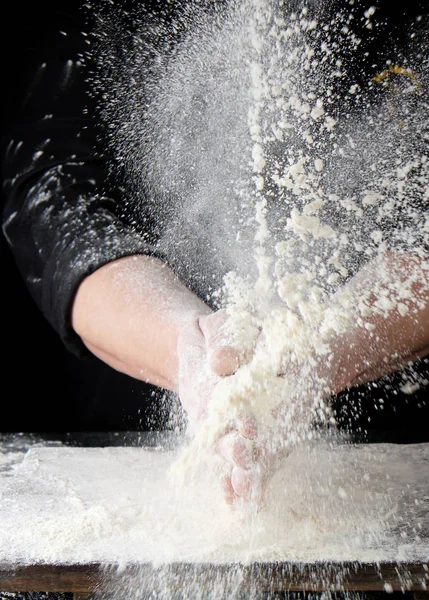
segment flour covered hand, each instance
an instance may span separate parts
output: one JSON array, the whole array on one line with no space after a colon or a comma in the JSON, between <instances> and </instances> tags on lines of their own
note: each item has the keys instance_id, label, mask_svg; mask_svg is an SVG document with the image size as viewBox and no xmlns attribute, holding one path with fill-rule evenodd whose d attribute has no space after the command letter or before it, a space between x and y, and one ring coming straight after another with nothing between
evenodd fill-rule
<instances>
[{"instance_id":1,"label":"flour covered hand","mask_svg":"<svg viewBox=\"0 0 429 600\"><path fill-rule=\"evenodd\" d=\"M201 315L182 329L178 337L177 353L178 357L178 392L181 403L187 414L190 431L194 432L206 417L213 390L221 379L234 373L240 365L243 359L241 353L229 344L224 326L227 318L226 311L220 310L211 314Z\"/></svg>"},{"instance_id":2,"label":"flour covered hand","mask_svg":"<svg viewBox=\"0 0 429 600\"><path fill-rule=\"evenodd\" d=\"M208 315L202 315L183 328L178 339L179 385L179 398L188 418L188 430L193 441L190 447L196 461L201 448L205 449L208 460L214 458L218 467L219 480L226 503L234 506L248 504L254 499L259 506L262 499L264 489L275 467L279 454L272 443L258 427L257 418L245 407L239 415L233 410L219 413L219 407L215 405L222 393L221 385L240 371L253 358L248 350L237 349L229 336L229 318L227 310L223 309ZM211 420L214 416L219 418L214 425Z\"/></svg>"},{"instance_id":3,"label":"flour covered hand","mask_svg":"<svg viewBox=\"0 0 429 600\"><path fill-rule=\"evenodd\" d=\"M226 416L221 428L213 439L209 440L207 419L211 406L215 389L222 380L233 375L239 368L249 360L248 354L232 346L228 336L228 316L226 310L220 310L209 315L202 315L191 324L186 325L181 332L178 339L179 381L179 395L181 403L187 414L189 431L192 436L204 437L204 445L208 446L209 456L216 456L224 464L220 470L220 481L226 502L231 505L239 498L247 499L251 492L255 478L250 469L254 466L255 460L261 453L254 444L257 436L256 422L251 414L243 415L238 419Z\"/></svg>"}]
</instances>

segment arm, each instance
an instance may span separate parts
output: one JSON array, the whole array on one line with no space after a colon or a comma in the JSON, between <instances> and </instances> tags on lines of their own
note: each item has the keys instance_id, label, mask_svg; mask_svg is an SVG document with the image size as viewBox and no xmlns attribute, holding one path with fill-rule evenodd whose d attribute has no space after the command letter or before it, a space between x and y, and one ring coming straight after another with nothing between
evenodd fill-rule
<instances>
[{"instance_id":1,"label":"arm","mask_svg":"<svg viewBox=\"0 0 429 600\"><path fill-rule=\"evenodd\" d=\"M82 59L86 51L86 37L82 35L83 15L49 10L48 16L36 6L36 18L29 17L22 57L14 72L18 80L5 134L2 141L3 183L6 201L3 211L3 229L25 283L37 305L69 350L80 356L96 355L115 369L135 377L175 391L190 389L195 372L183 363L180 377L178 371L177 344L183 353L190 344L199 351L198 364L207 356L205 344L216 347L216 318L197 323L197 315L209 315L211 310L180 283L162 262L156 245L140 234L122 218L124 204L119 189L108 186L106 161L97 147L98 126L91 100L87 93L88 64Z\"/></svg>"},{"instance_id":2,"label":"arm","mask_svg":"<svg viewBox=\"0 0 429 600\"><path fill-rule=\"evenodd\" d=\"M214 312L179 280L164 262L151 256L136 255L119 259L102 267L82 281L75 296L72 308L72 326L90 351L113 368L136 378L178 393L193 428L203 418L213 389L220 377L230 374L237 368L240 358L238 352L228 346L224 339L222 326L226 318L225 310Z\"/></svg>"},{"instance_id":3,"label":"arm","mask_svg":"<svg viewBox=\"0 0 429 600\"><path fill-rule=\"evenodd\" d=\"M147 256L134 256L113 261L85 279L80 285L73 304L72 315L72 325L90 351L114 368L134 377L177 392L179 384L177 347L180 331L186 327L199 327L198 320L200 316L211 314L210 308L182 284L161 260Z\"/></svg>"},{"instance_id":4,"label":"arm","mask_svg":"<svg viewBox=\"0 0 429 600\"><path fill-rule=\"evenodd\" d=\"M319 379L322 388L311 391L327 397L359 384L375 380L400 369L407 364L429 353L429 259L403 253L389 254L382 259L368 264L332 298L332 302L350 301L355 308L355 318L342 332L332 337L329 360L324 356L317 362L314 386ZM242 438L232 435L221 440L221 452L231 467L231 474L224 478L225 497L229 503L234 503L238 497L249 498L255 492L263 495L266 486L279 461L284 458L284 454L254 434L253 458L258 465L256 481L250 459L243 460L248 454L247 445L243 443L243 437L250 437L242 434ZM288 408L287 401L279 412L277 435L282 435L283 408L287 415ZM312 404L308 403L308 410L313 411Z\"/></svg>"},{"instance_id":5,"label":"arm","mask_svg":"<svg viewBox=\"0 0 429 600\"><path fill-rule=\"evenodd\" d=\"M346 291L356 298L365 297L364 308L368 315L359 320L359 312L355 323L346 329L345 333L333 340L330 373L325 373L332 393L337 393L343 389L374 380L398 370L407 364L425 356L429 353L429 259L402 253L392 253L387 255L380 261L373 262L366 266L347 284Z\"/></svg>"}]
</instances>

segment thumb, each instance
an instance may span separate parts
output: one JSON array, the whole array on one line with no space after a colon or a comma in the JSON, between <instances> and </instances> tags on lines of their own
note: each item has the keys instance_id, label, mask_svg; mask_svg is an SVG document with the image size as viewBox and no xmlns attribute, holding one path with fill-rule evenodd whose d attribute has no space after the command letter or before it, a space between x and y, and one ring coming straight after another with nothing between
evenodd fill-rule
<instances>
[{"instance_id":1,"label":"thumb","mask_svg":"<svg viewBox=\"0 0 429 600\"><path fill-rule=\"evenodd\" d=\"M227 325L227 311L223 309L214 313L200 317L199 322L200 327L205 339L207 351L209 367L214 374L223 377L231 375L237 370L241 363L241 354L236 348L232 347L228 334Z\"/></svg>"},{"instance_id":2,"label":"thumb","mask_svg":"<svg viewBox=\"0 0 429 600\"><path fill-rule=\"evenodd\" d=\"M217 375L223 377L229 376L235 373L241 364L241 359L239 351L231 347L225 346L223 347L217 348L209 354L209 365L211 370Z\"/></svg>"}]
</instances>

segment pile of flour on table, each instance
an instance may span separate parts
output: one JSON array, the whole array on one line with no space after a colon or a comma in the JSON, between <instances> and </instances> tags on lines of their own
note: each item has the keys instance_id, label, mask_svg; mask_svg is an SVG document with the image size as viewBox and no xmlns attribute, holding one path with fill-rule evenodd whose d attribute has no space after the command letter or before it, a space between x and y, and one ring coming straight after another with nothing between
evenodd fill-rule
<instances>
[{"instance_id":1,"label":"pile of flour on table","mask_svg":"<svg viewBox=\"0 0 429 600\"><path fill-rule=\"evenodd\" d=\"M429 491L427 477L429 444L404 445L385 444L367 445L333 444L329 439L296 446L285 466L278 470L268 491L264 508L252 517L241 511L233 511L224 503L214 475L206 470L197 484L181 489L170 485L168 472L178 453L163 447L121 447L87 448L61 446L49 447L32 441L7 470L0 461L1 496L0 511L0 562L6 566L24 564L80 564L97 563L117 565L187 563L240 563L282 561L310 563L320 561L402 562L427 561L429 557L428 505ZM14 444L9 445L5 453L9 457ZM138 591L128 597L139 598ZM23 448L23 439L16 442Z\"/></svg>"}]
</instances>

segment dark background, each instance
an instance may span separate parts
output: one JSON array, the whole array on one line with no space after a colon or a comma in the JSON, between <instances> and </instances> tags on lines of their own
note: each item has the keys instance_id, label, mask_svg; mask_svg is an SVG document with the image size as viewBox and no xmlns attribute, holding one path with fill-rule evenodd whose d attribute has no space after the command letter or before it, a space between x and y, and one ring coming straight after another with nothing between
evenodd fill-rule
<instances>
[{"instance_id":1,"label":"dark background","mask_svg":"<svg viewBox=\"0 0 429 600\"><path fill-rule=\"evenodd\" d=\"M17 269L13 256L1 231L1 294L3 323L2 328L2 409L0 415L0 431L40 431L67 420L64 414L72 397L70 371L73 367L73 362L67 354L56 334L47 323L30 296ZM25 42L28 30L34 25L38 27L46 17L48 11L42 2L39 8L20 2L8 3L2 9L1 27L2 95L1 126L3 132L15 107L15 94L21 83L22 63L25 59ZM1 201L3 207L4 198L2 189Z\"/></svg>"},{"instance_id":2,"label":"dark background","mask_svg":"<svg viewBox=\"0 0 429 600\"><path fill-rule=\"evenodd\" d=\"M66 350L59 337L39 310L27 289L17 267L2 230L0 234L1 296L1 313L3 320L1 331L2 353L2 399L0 415L0 432L133 431L164 428L164 417L169 405L159 390L115 371L94 357L82 360ZM43 31L56 26L55 13L77 14L83 0L63 0L60 6L54 8L48 0L32 3L17 0L3 4L0 21L1 33L1 135L7 129L25 89L25 68L37 50L33 50L43 43ZM1 189L1 208L6 199Z\"/></svg>"},{"instance_id":3,"label":"dark background","mask_svg":"<svg viewBox=\"0 0 429 600\"><path fill-rule=\"evenodd\" d=\"M2 390L1 394L0 431L7 432L138 430L147 428L149 418L153 424L152 406L155 401L151 397L154 389L114 371L95 358L87 360L78 359L67 350L36 305L25 286L2 231L0 235L1 299ZM30 41L38 31L42 32L52 15L52 4L48 2L29 3L17 1L8 3L1 10L1 131L2 135L16 109L17 98L23 84L22 75ZM75 10L80 2L64 0L60 8ZM1 191L1 207L5 201Z\"/></svg>"},{"instance_id":4,"label":"dark background","mask_svg":"<svg viewBox=\"0 0 429 600\"><path fill-rule=\"evenodd\" d=\"M80 360L68 352L35 304L24 284L2 232L0 238L2 325L2 399L0 417L0 431L10 432L138 430L162 426L163 421L154 417L153 407L159 404L160 392L114 371L96 359ZM409 397L391 396L380 411L378 400L374 403L374 396L384 397L386 391L362 388L340 396L336 403L340 422L347 428L352 417L357 436L376 441L391 441L408 442L429 441L429 422L428 391L421 391L418 402ZM2 9L1 29L2 95L1 127L3 132L16 105L16 95L22 83L20 76L26 53L26 41L32 32L42 29L51 14L49 2L35 3L13 2ZM389 4L389 19L397 26L401 26L403 6ZM347 411L346 406L359 406L360 416L357 420ZM81 3L63 0L62 7L75 6Z\"/></svg>"}]
</instances>

